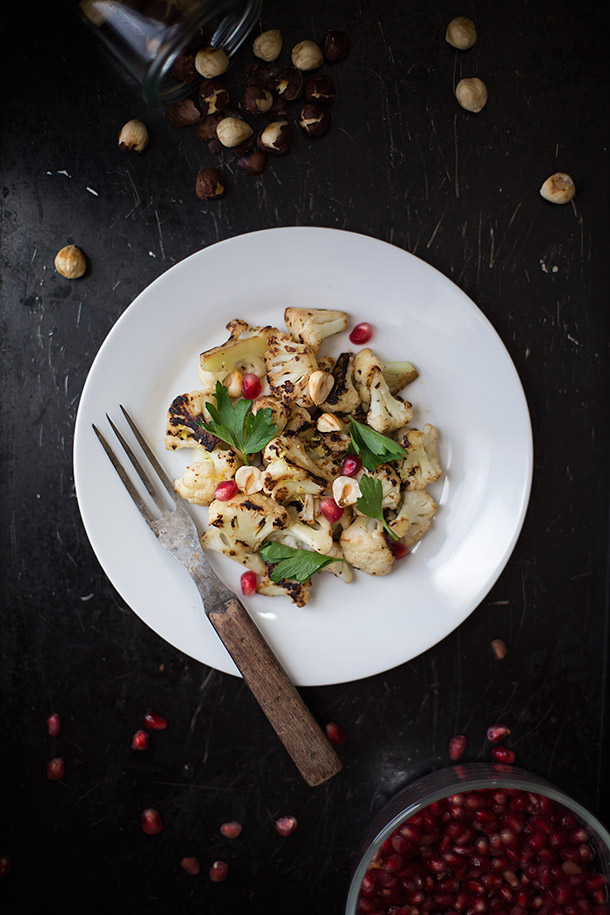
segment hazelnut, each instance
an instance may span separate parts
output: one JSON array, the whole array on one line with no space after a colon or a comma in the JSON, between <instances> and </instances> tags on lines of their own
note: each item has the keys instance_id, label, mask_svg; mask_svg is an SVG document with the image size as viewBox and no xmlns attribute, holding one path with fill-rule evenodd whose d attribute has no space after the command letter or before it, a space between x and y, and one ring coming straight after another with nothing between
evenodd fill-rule
<instances>
[{"instance_id":1,"label":"hazelnut","mask_svg":"<svg viewBox=\"0 0 610 915\"><path fill-rule=\"evenodd\" d=\"M277 29L273 29L262 32L255 38L252 49L255 56L265 61L269 62L273 61L280 55L283 43L281 32Z\"/></svg>"},{"instance_id":2,"label":"hazelnut","mask_svg":"<svg viewBox=\"0 0 610 915\"><path fill-rule=\"evenodd\" d=\"M559 172L549 176L540 188L540 195L545 199L556 204L564 204L572 200L575 194L575 186L572 178L568 174Z\"/></svg>"},{"instance_id":3,"label":"hazelnut","mask_svg":"<svg viewBox=\"0 0 610 915\"><path fill-rule=\"evenodd\" d=\"M329 76L323 74L311 77L305 82L303 92L306 101L328 107L332 105L335 99L336 91L334 82Z\"/></svg>"},{"instance_id":4,"label":"hazelnut","mask_svg":"<svg viewBox=\"0 0 610 915\"><path fill-rule=\"evenodd\" d=\"M57 254L54 262L55 268L59 274L68 279L76 279L82 276L86 272L87 266L86 258L81 249L74 245L70 244L62 248Z\"/></svg>"},{"instance_id":5,"label":"hazelnut","mask_svg":"<svg viewBox=\"0 0 610 915\"><path fill-rule=\"evenodd\" d=\"M328 111L318 105L309 103L303 106L301 110L299 122L301 127L306 135L310 137L322 136L328 132L331 124L331 117Z\"/></svg>"},{"instance_id":6,"label":"hazelnut","mask_svg":"<svg viewBox=\"0 0 610 915\"><path fill-rule=\"evenodd\" d=\"M480 112L486 104L488 96L485 84L479 78L467 78L459 81L455 91L456 98L459 104L466 110L476 113Z\"/></svg>"},{"instance_id":7,"label":"hazelnut","mask_svg":"<svg viewBox=\"0 0 610 915\"><path fill-rule=\"evenodd\" d=\"M286 67L269 77L268 84L274 95L281 98L286 101L294 101L301 97L303 89L303 79L301 71L295 67Z\"/></svg>"},{"instance_id":8,"label":"hazelnut","mask_svg":"<svg viewBox=\"0 0 610 915\"><path fill-rule=\"evenodd\" d=\"M142 152L148 144L149 137L147 128L140 120L134 119L125 123L119 134L118 139L119 149L137 153Z\"/></svg>"},{"instance_id":9,"label":"hazelnut","mask_svg":"<svg viewBox=\"0 0 610 915\"><path fill-rule=\"evenodd\" d=\"M240 145L252 135L253 131L249 124L244 121L234 117L225 117L217 124L217 137L224 147L234 147Z\"/></svg>"},{"instance_id":10,"label":"hazelnut","mask_svg":"<svg viewBox=\"0 0 610 915\"><path fill-rule=\"evenodd\" d=\"M240 491L250 494L263 490L263 475L260 469L251 465L242 466L235 472L235 481Z\"/></svg>"},{"instance_id":11,"label":"hazelnut","mask_svg":"<svg viewBox=\"0 0 610 915\"><path fill-rule=\"evenodd\" d=\"M264 86L257 84L251 84L246 87L243 93L241 103L241 108L244 113L254 116L267 113L271 107L274 100L270 91Z\"/></svg>"},{"instance_id":12,"label":"hazelnut","mask_svg":"<svg viewBox=\"0 0 610 915\"><path fill-rule=\"evenodd\" d=\"M229 59L225 51L220 48L210 47L199 49L195 57L195 66L198 73L206 79L211 79L225 73L229 65Z\"/></svg>"},{"instance_id":13,"label":"hazelnut","mask_svg":"<svg viewBox=\"0 0 610 915\"><path fill-rule=\"evenodd\" d=\"M278 120L282 119L286 116L288 109L287 105L282 98L276 98L268 111L267 110L266 116L271 120Z\"/></svg>"},{"instance_id":14,"label":"hazelnut","mask_svg":"<svg viewBox=\"0 0 610 915\"><path fill-rule=\"evenodd\" d=\"M261 174L265 169L267 162L267 153L260 149L254 148L238 158L237 162L237 166L244 171L247 176L256 176Z\"/></svg>"},{"instance_id":15,"label":"hazelnut","mask_svg":"<svg viewBox=\"0 0 610 915\"><path fill-rule=\"evenodd\" d=\"M241 397L243 376L239 369L234 369L224 381L223 384L227 387L230 397L235 398Z\"/></svg>"},{"instance_id":16,"label":"hazelnut","mask_svg":"<svg viewBox=\"0 0 610 915\"><path fill-rule=\"evenodd\" d=\"M207 168L197 173L196 184L196 196L204 201L221 197L225 191L224 181L220 172L214 168Z\"/></svg>"},{"instance_id":17,"label":"hazelnut","mask_svg":"<svg viewBox=\"0 0 610 915\"><path fill-rule=\"evenodd\" d=\"M167 110L166 115L171 124L175 127L180 128L195 125L201 118L201 113L192 99L183 99L172 106Z\"/></svg>"},{"instance_id":18,"label":"hazelnut","mask_svg":"<svg viewBox=\"0 0 610 915\"><path fill-rule=\"evenodd\" d=\"M466 17L455 17L449 24L446 31L445 39L449 44L458 49L463 50L469 49L476 43L477 37L476 28L473 21Z\"/></svg>"},{"instance_id":19,"label":"hazelnut","mask_svg":"<svg viewBox=\"0 0 610 915\"><path fill-rule=\"evenodd\" d=\"M215 79L202 83L199 91L198 101L201 113L205 116L217 113L225 109L228 105L230 101L229 93L225 85L220 80Z\"/></svg>"},{"instance_id":20,"label":"hazelnut","mask_svg":"<svg viewBox=\"0 0 610 915\"><path fill-rule=\"evenodd\" d=\"M358 481L354 477L340 476L333 481L332 488L332 493L334 501L342 508L356 503L362 494Z\"/></svg>"},{"instance_id":21,"label":"hazelnut","mask_svg":"<svg viewBox=\"0 0 610 915\"><path fill-rule=\"evenodd\" d=\"M327 398L335 383L334 375L318 370L311 373L308 382L308 392L314 404L318 405L324 402Z\"/></svg>"},{"instance_id":22,"label":"hazelnut","mask_svg":"<svg viewBox=\"0 0 610 915\"><path fill-rule=\"evenodd\" d=\"M324 36L321 43L321 49L325 60L330 63L334 63L346 58L351 50L351 42L348 36L343 32L339 30L329 30Z\"/></svg>"},{"instance_id":23,"label":"hazelnut","mask_svg":"<svg viewBox=\"0 0 610 915\"><path fill-rule=\"evenodd\" d=\"M315 70L323 64L323 56L320 47L314 42L310 40L303 40L295 45L292 50L291 59L294 66L300 70L305 71Z\"/></svg>"},{"instance_id":24,"label":"hazelnut","mask_svg":"<svg viewBox=\"0 0 610 915\"><path fill-rule=\"evenodd\" d=\"M262 130L257 141L259 148L264 151L279 154L285 154L289 149L292 142L292 129L285 120L279 120L270 123L267 127Z\"/></svg>"},{"instance_id":25,"label":"hazelnut","mask_svg":"<svg viewBox=\"0 0 610 915\"><path fill-rule=\"evenodd\" d=\"M341 432L343 431L343 423L335 414L329 413L323 413L318 418L316 426L317 430L322 433Z\"/></svg>"}]
</instances>

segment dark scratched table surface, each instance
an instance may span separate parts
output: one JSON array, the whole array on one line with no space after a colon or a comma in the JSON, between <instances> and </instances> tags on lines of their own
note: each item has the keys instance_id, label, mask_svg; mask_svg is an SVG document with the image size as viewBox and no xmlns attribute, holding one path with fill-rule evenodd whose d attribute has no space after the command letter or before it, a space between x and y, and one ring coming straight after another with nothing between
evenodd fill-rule
<instances>
[{"instance_id":1,"label":"dark scratched table surface","mask_svg":"<svg viewBox=\"0 0 610 915\"><path fill-rule=\"evenodd\" d=\"M298 135L291 155L273 161L262 178L246 178L225 155L231 187L222 201L202 202L194 194L194 174L216 160L190 131L175 130L160 111L153 111L81 23L58 3L3 8L2 170L2 562L0 854L10 856L12 872L0 882L0 910L137 913L341 913L355 851L373 813L413 777L448 764L447 740L458 732L469 738L464 760L489 759L485 728L498 720L510 724L518 764L551 780L608 822L608 442L608 21L601 4L587 0L465 0L458 10L449 0L371 3L330 0L287 4L272 0L264 5L262 25L283 30L287 44L336 26L351 35L353 52L334 72L339 87L332 131L313 146ZM71 443L79 398L91 361L115 321L143 288L186 255L236 234L283 224L329 226L361 232L401 246L440 270L471 296L502 337L522 380L532 419L535 455L532 495L521 535L504 572L481 604L459 628L423 655L391 671L353 683L301 690L319 722L339 721L347 733L341 774L319 789L306 789L241 680L204 667L160 640L122 601L104 575L83 531L74 489ZM489 103L476 117L458 107L452 92L458 78L478 74L488 85ZM52 268L56 251L71 241L86 250L91 271L79 282L64 281ZM117 129L132 116L148 123L152 142L142 157L126 156L116 148ZM444 43L445 26L456 13L474 18L480 39L466 57ZM557 170L571 173L578 189L572 205L553 206L537 194L543 180ZM145 754L130 749L131 736L150 706L170 722ZM143 835L138 817L146 806L161 811L165 829L155 837ZM230 862L228 879L212 885L206 871L216 858ZM272 823L290 813L300 825L288 840L277 835ZM245 824L241 837L231 842L218 834L219 823L235 819ZM63 780L48 781L45 764L56 755L66 760ZM193 878L179 867L182 856L198 856L203 873ZM64 728L56 740L47 735L46 718L59 712ZM489 643L498 637L508 646L504 660L494 658ZM274 270L273 251L260 270Z\"/></svg>"}]
</instances>

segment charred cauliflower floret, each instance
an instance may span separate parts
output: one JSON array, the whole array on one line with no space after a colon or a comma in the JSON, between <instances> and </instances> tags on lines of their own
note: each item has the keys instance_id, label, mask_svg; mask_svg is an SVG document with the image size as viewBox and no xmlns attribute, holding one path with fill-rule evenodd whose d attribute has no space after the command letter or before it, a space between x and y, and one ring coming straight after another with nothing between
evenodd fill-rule
<instances>
[{"instance_id":1,"label":"charred cauliflower floret","mask_svg":"<svg viewBox=\"0 0 610 915\"><path fill-rule=\"evenodd\" d=\"M348 324L348 315L344 312L325 309L311 309L288 307L284 313L284 321L290 332L298 341L307 345L317 354L324 339L345 330Z\"/></svg>"},{"instance_id":2,"label":"charred cauliflower floret","mask_svg":"<svg viewBox=\"0 0 610 915\"><path fill-rule=\"evenodd\" d=\"M370 404L366 423L378 432L386 434L397 429L411 421L413 413L411 404L407 401L400 400L391 394L380 368L375 368L372 373L372 377L370 389Z\"/></svg>"},{"instance_id":3,"label":"charred cauliflower floret","mask_svg":"<svg viewBox=\"0 0 610 915\"><path fill-rule=\"evenodd\" d=\"M357 352L353 360L352 370L353 372L353 383L364 409L368 410L370 403L370 389L373 377L373 373L375 369L381 369L381 365L371 349L367 347L362 349Z\"/></svg>"},{"instance_id":4,"label":"charred cauliflower floret","mask_svg":"<svg viewBox=\"0 0 610 915\"><path fill-rule=\"evenodd\" d=\"M352 353L347 352L339 355L332 370L332 374L335 380L334 385L327 399L320 407L323 412L338 413L353 413L360 405L360 396L353 383L352 379L354 358Z\"/></svg>"},{"instance_id":5,"label":"charred cauliflower floret","mask_svg":"<svg viewBox=\"0 0 610 915\"><path fill-rule=\"evenodd\" d=\"M199 372L202 385L206 391L214 391L216 381L224 382L237 368L241 373L252 372L262 378L265 371L264 356L268 346L269 337L276 331L271 326L251 328L243 321L235 319L226 325L230 333L229 339L223 344L201 354L200 359Z\"/></svg>"},{"instance_id":6,"label":"charred cauliflower floret","mask_svg":"<svg viewBox=\"0 0 610 915\"><path fill-rule=\"evenodd\" d=\"M422 490L440 477L441 471L437 451L437 431L431 424L425 424L421 430L409 429L402 431L399 440L408 453L399 466L399 473L408 490Z\"/></svg>"},{"instance_id":7,"label":"charred cauliflower floret","mask_svg":"<svg viewBox=\"0 0 610 915\"><path fill-rule=\"evenodd\" d=\"M290 410L287 405L266 394L255 399L252 404L251 412L255 414L262 409L269 408L271 411L271 418L277 427L280 434L282 433L288 421L290 414Z\"/></svg>"},{"instance_id":8,"label":"charred cauliflower floret","mask_svg":"<svg viewBox=\"0 0 610 915\"><path fill-rule=\"evenodd\" d=\"M201 427L200 422L209 422L210 418L204 403L210 400L215 403L213 395L198 390L177 396L168 409L165 443L168 450L176 450L182 448L192 448L200 446L210 452L218 443L218 439Z\"/></svg>"},{"instance_id":9,"label":"charred cauliflower floret","mask_svg":"<svg viewBox=\"0 0 610 915\"><path fill-rule=\"evenodd\" d=\"M210 504L208 516L209 529L202 536L203 549L216 549L228 556L247 565L244 555L258 552L266 538L274 532L286 528L290 522L290 517L285 508L265 494L259 492L252 494L239 494L228 501L215 500Z\"/></svg>"},{"instance_id":10,"label":"charred cauliflower floret","mask_svg":"<svg viewBox=\"0 0 610 915\"><path fill-rule=\"evenodd\" d=\"M399 475L395 468L389 463L380 464L374 471L363 470L363 474L380 480L382 485L382 501L381 505L383 509L396 509L401 500L401 480Z\"/></svg>"},{"instance_id":11,"label":"charred cauliflower floret","mask_svg":"<svg viewBox=\"0 0 610 915\"><path fill-rule=\"evenodd\" d=\"M418 375L418 370L409 362L403 361L401 362L380 362L381 369L391 394L395 395L401 391L405 386L413 381Z\"/></svg>"},{"instance_id":12,"label":"charred cauliflower floret","mask_svg":"<svg viewBox=\"0 0 610 915\"><path fill-rule=\"evenodd\" d=\"M267 465L276 460L284 460L306 472L309 477L322 485L326 485L330 478L321 469L308 453L303 442L297 437L282 435L273 439L268 443L263 452L263 464Z\"/></svg>"},{"instance_id":13,"label":"charred cauliflower floret","mask_svg":"<svg viewBox=\"0 0 610 915\"><path fill-rule=\"evenodd\" d=\"M381 576L388 574L391 570L394 560L394 556L386 541L382 524L375 519L365 516L359 516L350 526L343 531L340 538L340 545L347 561L354 567L370 575Z\"/></svg>"},{"instance_id":14,"label":"charred cauliflower floret","mask_svg":"<svg viewBox=\"0 0 610 915\"><path fill-rule=\"evenodd\" d=\"M326 480L320 476L315 477L311 472L285 459L276 459L268 463L263 472L262 479L264 492L276 501L283 503L302 500L306 495L314 496L321 494L327 485Z\"/></svg>"},{"instance_id":15,"label":"charred cauliflower floret","mask_svg":"<svg viewBox=\"0 0 610 915\"><path fill-rule=\"evenodd\" d=\"M388 526L397 536L402 538L405 545L410 546L417 542L429 528L433 517L437 509L437 505L429 494L423 490L406 490L396 517L388 522Z\"/></svg>"},{"instance_id":16,"label":"charred cauliflower floret","mask_svg":"<svg viewBox=\"0 0 610 915\"><path fill-rule=\"evenodd\" d=\"M287 404L295 403L302 406L311 406L312 402L309 392L309 379L312 373L318 370L316 359L311 349L305 344L297 342L287 335L275 330L270 336L264 357L268 382L274 396Z\"/></svg>"},{"instance_id":17,"label":"charred cauliflower floret","mask_svg":"<svg viewBox=\"0 0 610 915\"><path fill-rule=\"evenodd\" d=\"M272 581L268 574L258 578L257 589L258 593L269 596L287 596L299 607L305 606L310 599L311 591L311 579L301 583L297 581L289 579L281 579L277 583Z\"/></svg>"},{"instance_id":18,"label":"charred cauliflower floret","mask_svg":"<svg viewBox=\"0 0 610 915\"><path fill-rule=\"evenodd\" d=\"M195 458L187 467L182 477L174 481L174 487L177 493L184 499L192 503L200 505L208 505L213 501L216 488L221 481L232 479L242 462L236 453L231 450L216 450L209 453L200 447Z\"/></svg>"}]
</instances>

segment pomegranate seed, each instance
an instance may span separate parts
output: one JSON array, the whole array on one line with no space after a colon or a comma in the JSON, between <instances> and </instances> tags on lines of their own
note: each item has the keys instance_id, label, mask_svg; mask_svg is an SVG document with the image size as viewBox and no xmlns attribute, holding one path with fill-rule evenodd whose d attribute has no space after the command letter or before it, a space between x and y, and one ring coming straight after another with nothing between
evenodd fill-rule
<instances>
[{"instance_id":1,"label":"pomegranate seed","mask_svg":"<svg viewBox=\"0 0 610 915\"><path fill-rule=\"evenodd\" d=\"M340 520L344 513L344 509L337 504L333 498L329 497L325 497L319 500L319 511L330 523L334 523Z\"/></svg>"},{"instance_id":2,"label":"pomegranate seed","mask_svg":"<svg viewBox=\"0 0 610 915\"><path fill-rule=\"evenodd\" d=\"M196 857L184 857L181 861L181 866L187 873L191 875L195 875L199 874L200 870L200 863Z\"/></svg>"},{"instance_id":3,"label":"pomegranate seed","mask_svg":"<svg viewBox=\"0 0 610 915\"><path fill-rule=\"evenodd\" d=\"M147 750L149 746L149 736L146 730L140 729L134 733L131 743L132 749L140 751Z\"/></svg>"},{"instance_id":4,"label":"pomegranate seed","mask_svg":"<svg viewBox=\"0 0 610 915\"><path fill-rule=\"evenodd\" d=\"M357 455L348 455L343 461L341 468L341 475L350 477L354 477L359 473L362 468L363 463L361 457Z\"/></svg>"},{"instance_id":5,"label":"pomegranate seed","mask_svg":"<svg viewBox=\"0 0 610 915\"><path fill-rule=\"evenodd\" d=\"M253 400L259 396L262 388L260 379L255 373L246 373L242 379L242 396L244 399Z\"/></svg>"},{"instance_id":6,"label":"pomegranate seed","mask_svg":"<svg viewBox=\"0 0 610 915\"><path fill-rule=\"evenodd\" d=\"M467 738L463 735L454 735L449 742L449 756L452 761L456 761L461 758L467 746Z\"/></svg>"},{"instance_id":7,"label":"pomegranate seed","mask_svg":"<svg viewBox=\"0 0 610 915\"><path fill-rule=\"evenodd\" d=\"M408 547L403 543L399 540L396 541L392 540L389 543L390 549L396 560L401 559L408 555L409 551Z\"/></svg>"},{"instance_id":8,"label":"pomegranate seed","mask_svg":"<svg viewBox=\"0 0 610 915\"><path fill-rule=\"evenodd\" d=\"M361 345L367 342L372 338L373 332L372 326L369 323L363 322L354 327L349 336L349 341L356 345Z\"/></svg>"},{"instance_id":9,"label":"pomegranate seed","mask_svg":"<svg viewBox=\"0 0 610 915\"><path fill-rule=\"evenodd\" d=\"M221 882L226 879L228 872L228 866L227 862L220 860L213 862L209 870L209 877L212 882Z\"/></svg>"},{"instance_id":10,"label":"pomegranate seed","mask_svg":"<svg viewBox=\"0 0 610 915\"><path fill-rule=\"evenodd\" d=\"M589 892L593 892L600 889L608 884L608 877L602 874L594 874L585 880L585 884L586 888Z\"/></svg>"},{"instance_id":11,"label":"pomegranate seed","mask_svg":"<svg viewBox=\"0 0 610 915\"><path fill-rule=\"evenodd\" d=\"M150 730L163 730L167 728L167 722L165 718L155 711L149 711L144 715L143 720L144 726Z\"/></svg>"},{"instance_id":12,"label":"pomegranate seed","mask_svg":"<svg viewBox=\"0 0 610 915\"><path fill-rule=\"evenodd\" d=\"M6 855L2 855L0 858L0 879L6 877L10 874L11 870L11 861L10 857Z\"/></svg>"},{"instance_id":13,"label":"pomegranate seed","mask_svg":"<svg viewBox=\"0 0 610 915\"><path fill-rule=\"evenodd\" d=\"M506 656L507 652L507 648L504 642L500 639L493 639L491 642L491 649L493 654L496 659L501 660Z\"/></svg>"},{"instance_id":14,"label":"pomegranate seed","mask_svg":"<svg viewBox=\"0 0 610 915\"><path fill-rule=\"evenodd\" d=\"M491 751L491 755L495 762L509 765L513 763L515 759L515 752L502 746L494 746Z\"/></svg>"},{"instance_id":15,"label":"pomegranate seed","mask_svg":"<svg viewBox=\"0 0 610 915\"><path fill-rule=\"evenodd\" d=\"M496 725L493 725L488 728L486 734L488 741L493 744L497 743L505 737L511 735L511 729L501 723Z\"/></svg>"},{"instance_id":16,"label":"pomegranate seed","mask_svg":"<svg viewBox=\"0 0 610 915\"><path fill-rule=\"evenodd\" d=\"M60 735L61 729L61 720L59 714L53 712L47 719L47 727L48 733L51 737L55 738Z\"/></svg>"},{"instance_id":17,"label":"pomegranate seed","mask_svg":"<svg viewBox=\"0 0 610 915\"><path fill-rule=\"evenodd\" d=\"M256 593L258 581L256 573L254 571L248 570L241 575L240 582L242 594L245 596L250 596Z\"/></svg>"},{"instance_id":18,"label":"pomegranate seed","mask_svg":"<svg viewBox=\"0 0 610 915\"><path fill-rule=\"evenodd\" d=\"M274 825L277 832L284 837L291 835L296 829L298 825L296 818L292 816L284 816L277 820Z\"/></svg>"},{"instance_id":19,"label":"pomegranate seed","mask_svg":"<svg viewBox=\"0 0 610 915\"><path fill-rule=\"evenodd\" d=\"M339 745L346 742L346 735L341 725L335 722L330 722L326 724L325 729L326 734L329 740L332 744Z\"/></svg>"},{"instance_id":20,"label":"pomegranate seed","mask_svg":"<svg viewBox=\"0 0 610 915\"><path fill-rule=\"evenodd\" d=\"M222 835L226 838L232 839L237 838L241 833L244 827L237 821L232 821L224 823L220 827L220 831Z\"/></svg>"},{"instance_id":21,"label":"pomegranate seed","mask_svg":"<svg viewBox=\"0 0 610 915\"><path fill-rule=\"evenodd\" d=\"M63 759L59 758L50 759L46 769L47 778L51 780L60 780L65 775L65 767Z\"/></svg>"},{"instance_id":22,"label":"pomegranate seed","mask_svg":"<svg viewBox=\"0 0 610 915\"><path fill-rule=\"evenodd\" d=\"M214 493L214 498L219 501L228 501L236 495L238 491L237 483L233 480L229 480L219 483L217 486Z\"/></svg>"},{"instance_id":23,"label":"pomegranate seed","mask_svg":"<svg viewBox=\"0 0 610 915\"><path fill-rule=\"evenodd\" d=\"M162 822L158 811L153 808L148 808L143 811L141 815L141 824L143 832L149 835L154 835L159 833L162 829Z\"/></svg>"}]
</instances>

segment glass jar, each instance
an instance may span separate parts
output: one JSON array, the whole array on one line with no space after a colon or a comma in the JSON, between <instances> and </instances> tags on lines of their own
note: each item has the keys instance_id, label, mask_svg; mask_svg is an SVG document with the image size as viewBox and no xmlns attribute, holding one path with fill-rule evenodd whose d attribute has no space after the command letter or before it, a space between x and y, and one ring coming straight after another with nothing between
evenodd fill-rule
<instances>
[{"instance_id":1,"label":"glass jar","mask_svg":"<svg viewBox=\"0 0 610 915\"><path fill-rule=\"evenodd\" d=\"M263 0L81 0L72 4L84 20L142 87L144 98L155 107L169 105L189 94L197 77L194 67L194 52L205 45L221 48L230 57L241 46L260 16Z\"/></svg>"}]
</instances>

